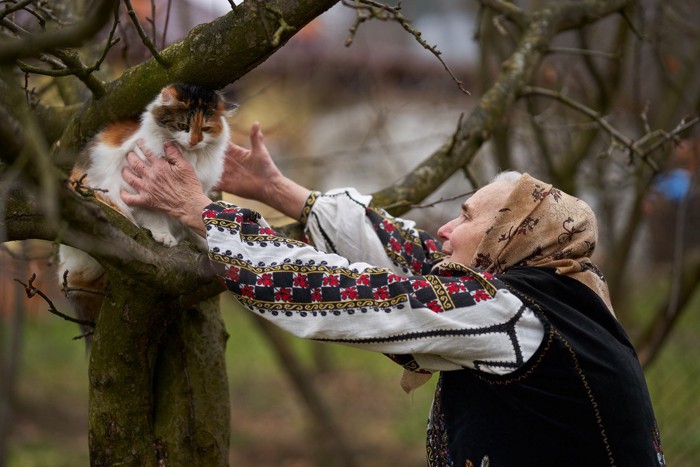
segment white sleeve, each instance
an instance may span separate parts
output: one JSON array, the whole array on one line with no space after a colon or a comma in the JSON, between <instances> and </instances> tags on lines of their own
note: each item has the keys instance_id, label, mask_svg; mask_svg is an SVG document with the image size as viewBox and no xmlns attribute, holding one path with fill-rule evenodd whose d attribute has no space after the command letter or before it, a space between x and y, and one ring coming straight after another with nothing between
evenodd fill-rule
<instances>
[{"instance_id":1,"label":"white sleeve","mask_svg":"<svg viewBox=\"0 0 700 467\"><path fill-rule=\"evenodd\" d=\"M323 193L312 193L302 216L307 235L317 248L325 252L338 254L353 262L362 261L376 266L390 269L397 273L423 274L428 272L436 262L442 258L439 242L420 229L416 229L414 221L393 217L383 210L370 207L372 196L363 195L353 188L342 188Z\"/></svg>"},{"instance_id":2,"label":"white sleeve","mask_svg":"<svg viewBox=\"0 0 700 467\"><path fill-rule=\"evenodd\" d=\"M362 262L352 262L342 256L325 253L304 243L279 236L262 221L257 213L218 201L203 212L210 257L226 267L222 277L228 288L245 307L298 337L344 344L403 358L410 355L413 370L452 370L471 368L490 373L507 374L522 366L535 353L543 338L545 328L533 312L493 276L456 265L444 275L406 276Z\"/></svg>"}]
</instances>

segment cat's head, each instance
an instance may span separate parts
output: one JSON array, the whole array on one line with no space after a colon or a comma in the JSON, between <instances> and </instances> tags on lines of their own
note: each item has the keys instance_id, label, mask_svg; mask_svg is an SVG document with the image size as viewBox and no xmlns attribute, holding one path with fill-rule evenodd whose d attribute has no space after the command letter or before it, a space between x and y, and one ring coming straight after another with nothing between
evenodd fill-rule
<instances>
[{"instance_id":1,"label":"cat's head","mask_svg":"<svg viewBox=\"0 0 700 467\"><path fill-rule=\"evenodd\" d=\"M167 135L168 139L176 143L185 150L200 150L212 144L228 138L228 127L224 118L233 114L238 106L225 100L220 93L204 87L190 84L175 83L165 87L151 104L149 110L155 122Z\"/></svg>"}]
</instances>

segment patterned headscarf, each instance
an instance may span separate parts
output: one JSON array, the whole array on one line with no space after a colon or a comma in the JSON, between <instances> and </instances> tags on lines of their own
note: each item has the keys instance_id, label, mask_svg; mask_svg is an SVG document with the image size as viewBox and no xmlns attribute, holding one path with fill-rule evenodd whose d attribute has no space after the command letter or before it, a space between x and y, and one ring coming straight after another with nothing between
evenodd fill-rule
<instances>
[{"instance_id":1,"label":"patterned headscarf","mask_svg":"<svg viewBox=\"0 0 700 467\"><path fill-rule=\"evenodd\" d=\"M596 245L598 233L596 218L590 207L582 201L524 173L516 183L504 206L500 209L494 222L482 239L475 254L471 266L496 274L504 272L512 267L527 266L554 268L557 273L569 276L585 284L601 298L612 312L608 289L602 274L590 259Z\"/></svg>"}]
</instances>

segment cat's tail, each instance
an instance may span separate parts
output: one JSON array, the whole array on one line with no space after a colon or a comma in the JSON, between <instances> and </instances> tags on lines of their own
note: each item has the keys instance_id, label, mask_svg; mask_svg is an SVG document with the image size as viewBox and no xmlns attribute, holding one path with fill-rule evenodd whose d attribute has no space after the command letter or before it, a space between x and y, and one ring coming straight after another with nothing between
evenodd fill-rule
<instances>
[{"instance_id":1,"label":"cat's tail","mask_svg":"<svg viewBox=\"0 0 700 467\"><path fill-rule=\"evenodd\" d=\"M75 312L75 317L81 320L96 323L105 294L107 283L105 271L97 261L82 251L65 245L60 245L59 252L58 280ZM80 327L85 339L88 351L91 343L91 335L94 327L88 324L81 324Z\"/></svg>"}]
</instances>

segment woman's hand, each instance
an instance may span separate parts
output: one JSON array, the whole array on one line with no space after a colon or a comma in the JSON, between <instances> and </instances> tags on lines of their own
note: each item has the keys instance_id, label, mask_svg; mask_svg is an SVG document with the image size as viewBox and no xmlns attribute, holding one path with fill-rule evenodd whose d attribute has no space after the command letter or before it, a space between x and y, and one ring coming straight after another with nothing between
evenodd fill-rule
<instances>
[{"instance_id":1,"label":"woman's hand","mask_svg":"<svg viewBox=\"0 0 700 467\"><path fill-rule=\"evenodd\" d=\"M222 178L215 188L242 197L262 202L293 218L298 219L304 204L311 191L297 184L282 174L272 159L264 143L264 139L259 123L255 122L251 127L250 135L251 149L247 149L230 142L226 151L224 171Z\"/></svg>"},{"instance_id":2,"label":"woman's hand","mask_svg":"<svg viewBox=\"0 0 700 467\"><path fill-rule=\"evenodd\" d=\"M202 209L212 202L203 192L201 184L192 166L182 155L178 148L171 143L165 143L165 152L164 157L155 155L139 142L138 146L146 157L142 159L133 152L127 154L128 166L123 169L122 174L124 181L138 192L133 193L123 189L120 194L122 199L127 205L141 207L160 211L178 220L194 230L200 235L205 236L205 230L201 217Z\"/></svg>"}]
</instances>

